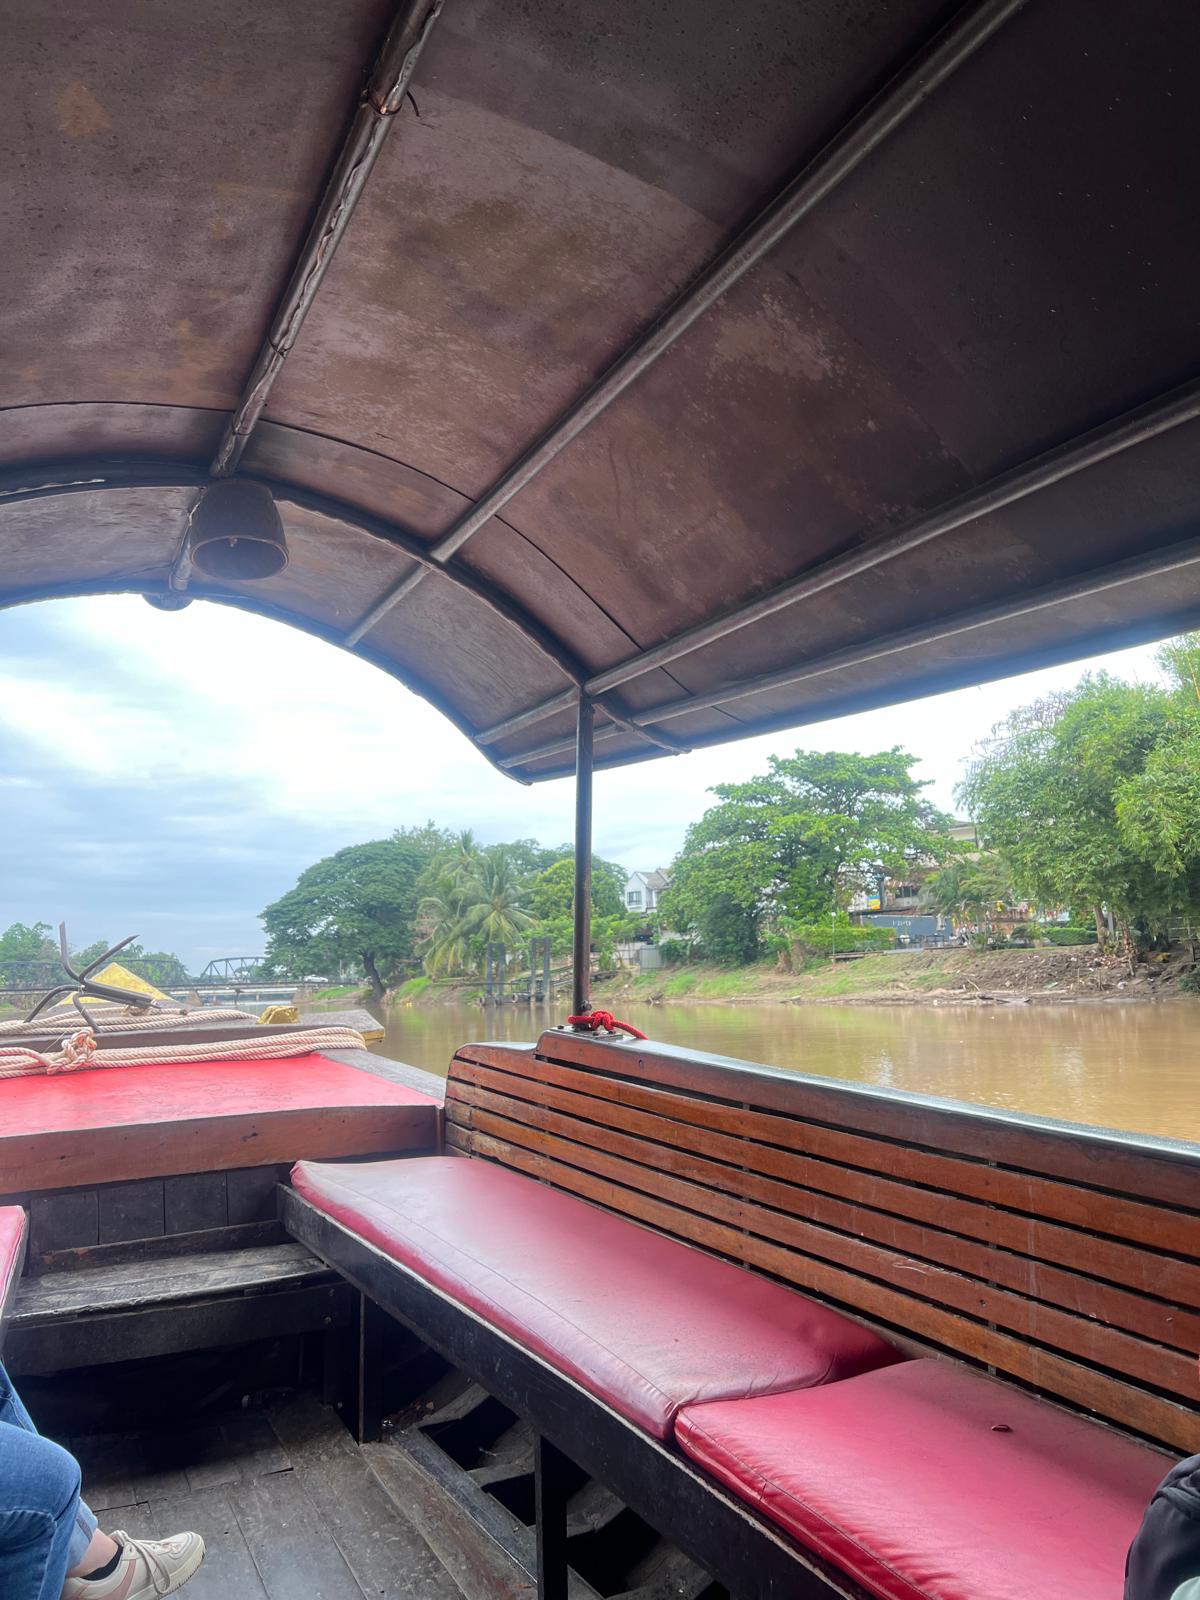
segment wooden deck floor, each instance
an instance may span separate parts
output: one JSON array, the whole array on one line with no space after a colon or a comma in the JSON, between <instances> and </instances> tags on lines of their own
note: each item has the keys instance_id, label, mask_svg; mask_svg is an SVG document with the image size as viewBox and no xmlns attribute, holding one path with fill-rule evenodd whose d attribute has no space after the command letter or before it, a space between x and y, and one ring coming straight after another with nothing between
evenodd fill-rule
<instances>
[{"instance_id":1,"label":"wooden deck floor","mask_svg":"<svg viewBox=\"0 0 1200 1600\"><path fill-rule=\"evenodd\" d=\"M524 1600L533 1593L529 1577L475 1529L454 1519L417 1483L388 1474L389 1494L333 1411L302 1395L261 1413L234 1414L226 1421L175 1431L64 1440L82 1462L85 1496L106 1529L122 1528L137 1536L156 1536L191 1527L202 1534L208 1547L205 1563L186 1589L188 1600L487 1600Z\"/></svg>"}]
</instances>

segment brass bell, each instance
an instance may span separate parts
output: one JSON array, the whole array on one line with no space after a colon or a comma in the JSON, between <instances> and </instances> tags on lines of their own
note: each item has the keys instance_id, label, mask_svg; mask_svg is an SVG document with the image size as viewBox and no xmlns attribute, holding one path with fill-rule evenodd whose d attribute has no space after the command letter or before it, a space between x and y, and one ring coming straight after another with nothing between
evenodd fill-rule
<instances>
[{"instance_id":1,"label":"brass bell","mask_svg":"<svg viewBox=\"0 0 1200 1600\"><path fill-rule=\"evenodd\" d=\"M226 581L255 580L275 576L287 566L289 558L284 529L271 492L266 486L243 478L220 479L206 486L191 516L187 540L188 555L192 564L207 577Z\"/></svg>"}]
</instances>

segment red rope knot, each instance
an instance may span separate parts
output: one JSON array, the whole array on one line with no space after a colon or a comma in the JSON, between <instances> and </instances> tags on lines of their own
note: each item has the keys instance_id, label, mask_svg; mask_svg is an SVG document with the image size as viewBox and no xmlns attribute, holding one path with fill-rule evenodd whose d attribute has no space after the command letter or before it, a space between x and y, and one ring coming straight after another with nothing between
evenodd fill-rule
<instances>
[{"instance_id":1,"label":"red rope knot","mask_svg":"<svg viewBox=\"0 0 1200 1600\"><path fill-rule=\"evenodd\" d=\"M638 1028L626 1022L620 1021L610 1012L602 1010L592 1010L585 1014L568 1017L567 1022L569 1026L593 1032L603 1030L611 1034L623 1032L639 1040L645 1040L649 1037Z\"/></svg>"}]
</instances>

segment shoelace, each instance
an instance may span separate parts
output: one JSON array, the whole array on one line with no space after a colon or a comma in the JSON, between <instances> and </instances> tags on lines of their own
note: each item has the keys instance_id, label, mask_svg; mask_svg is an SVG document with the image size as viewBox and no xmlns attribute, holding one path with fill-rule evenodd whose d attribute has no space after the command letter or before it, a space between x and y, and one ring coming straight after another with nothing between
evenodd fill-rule
<instances>
[{"instance_id":1,"label":"shoelace","mask_svg":"<svg viewBox=\"0 0 1200 1600\"><path fill-rule=\"evenodd\" d=\"M171 1572L151 1542L134 1538L123 1530L113 1530L112 1538L121 1545L123 1554L131 1551L141 1556L145 1562L157 1593L164 1596L170 1592Z\"/></svg>"}]
</instances>

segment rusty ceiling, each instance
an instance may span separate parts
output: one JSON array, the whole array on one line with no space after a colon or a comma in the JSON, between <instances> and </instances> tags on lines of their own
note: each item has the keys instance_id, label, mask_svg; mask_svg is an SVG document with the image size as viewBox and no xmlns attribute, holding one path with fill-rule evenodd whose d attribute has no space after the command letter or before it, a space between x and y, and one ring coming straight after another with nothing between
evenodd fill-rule
<instances>
[{"instance_id":1,"label":"rusty ceiling","mask_svg":"<svg viewBox=\"0 0 1200 1600\"><path fill-rule=\"evenodd\" d=\"M985 0L956 9L928 0L618 0L263 0L251 9L227 0L1 0L0 606L69 593L199 594L289 621L367 658L426 695L513 776L531 780L569 770L575 697L598 697L597 765L615 764L883 704L1170 632L1200 621L1200 204L1195 183L1200 14L1179 0ZM217 588L180 558L188 512L211 473L253 476L275 490L293 559L276 579Z\"/></svg>"}]
</instances>

